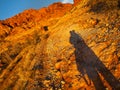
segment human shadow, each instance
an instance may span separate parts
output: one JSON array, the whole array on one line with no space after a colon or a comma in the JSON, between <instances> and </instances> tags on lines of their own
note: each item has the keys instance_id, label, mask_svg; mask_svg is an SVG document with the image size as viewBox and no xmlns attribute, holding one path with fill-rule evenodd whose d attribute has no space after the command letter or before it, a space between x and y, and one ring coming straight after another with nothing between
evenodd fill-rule
<instances>
[{"instance_id":1,"label":"human shadow","mask_svg":"<svg viewBox=\"0 0 120 90\"><path fill-rule=\"evenodd\" d=\"M73 30L74 31L70 31L70 43L74 46L75 50L74 52L75 54L76 61L77 67L83 78L88 85L90 84L88 82L86 78L85 80L85 75L86 73L89 79L90 80L92 81L96 89L97 90L107 90L104 88L106 88L103 83L100 77L101 74L111 87L112 89L113 90L120 90L120 83L114 76L106 67L101 61L95 54L87 45L84 41L81 36L80 36Z\"/></svg>"}]
</instances>

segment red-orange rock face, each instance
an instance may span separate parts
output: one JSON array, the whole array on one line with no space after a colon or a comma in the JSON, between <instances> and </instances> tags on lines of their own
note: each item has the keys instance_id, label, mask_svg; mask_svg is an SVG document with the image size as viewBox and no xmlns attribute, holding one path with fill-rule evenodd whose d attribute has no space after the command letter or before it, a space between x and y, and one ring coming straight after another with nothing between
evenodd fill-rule
<instances>
[{"instance_id":1,"label":"red-orange rock face","mask_svg":"<svg viewBox=\"0 0 120 90\"><path fill-rule=\"evenodd\" d=\"M32 9L26 10L22 13L18 14L15 16L4 21L3 22L3 23L8 25L12 27L18 26L24 23L31 22L32 21L37 22L41 20L42 18L42 20L45 19L43 20L54 17L59 17L64 15L66 11L70 10L72 6L72 4L63 4L59 2L58 3L54 3L51 5L47 7L42 8L38 10Z\"/></svg>"},{"instance_id":2,"label":"red-orange rock face","mask_svg":"<svg viewBox=\"0 0 120 90\"><path fill-rule=\"evenodd\" d=\"M82 0L74 0L74 5L75 5Z\"/></svg>"},{"instance_id":3,"label":"red-orange rock face","mask_svg":"<svg viewBox=\"0 0 120 90\"><path fill-rule=\"evenodd\" d=\"M25 10L24 12L6 20L0 22L0 90L120 90L120 10L116 2L119 0L109 1L111 0L74 0L75 4L71 9L72 5L70 4L55 3L47 7L37 10L33 9Z\"/></svg>"}]
</instances>

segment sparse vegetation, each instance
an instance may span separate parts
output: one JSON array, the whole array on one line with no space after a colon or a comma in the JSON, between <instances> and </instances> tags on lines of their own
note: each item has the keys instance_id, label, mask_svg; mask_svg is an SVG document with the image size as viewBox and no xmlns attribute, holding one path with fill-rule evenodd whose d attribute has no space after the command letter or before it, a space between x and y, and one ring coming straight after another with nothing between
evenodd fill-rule
<instances>
[{"instance_id":1,"label":"sparse vegetation","mask_svg":"<svg viewBox=\"0 0 120 90\"><path fill-rule=\"evenodd\" d=\"M45 26L43 27L45 31L48 31L48 26Z\"/></svg>"},{"instance_id":2,"label":"sparse vegetation","mask_svg":"<svg viewBox=\"0 0 120 90\"><path fill-rule=\"evenodd\" d=\"M0 89L2 90L6 89L23 90L80 90L103 90L107 89L114 90L120 90L120 42L120 17L119 0L75 0L78 4L74 5L68 4L56 3L51 5L46 8L44 8L37 10L32 9L24 11L24 12L4 21L4 25L2 27L0 23ZM5 24L10 25L9 27ZM73 6L73 9L70 8Z\"/></svg>"}]
</instances>

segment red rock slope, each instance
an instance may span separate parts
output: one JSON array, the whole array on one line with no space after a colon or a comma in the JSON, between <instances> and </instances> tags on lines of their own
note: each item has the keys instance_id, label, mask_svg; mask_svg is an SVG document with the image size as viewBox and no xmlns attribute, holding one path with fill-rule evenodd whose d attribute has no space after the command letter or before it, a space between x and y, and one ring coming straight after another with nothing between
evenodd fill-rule
<instances>
[{"instance_id":1,"label":"red rock slope","mask_svg":"<svg viewBox=\"0 0 120 90\"><path fill-rule=\"evenodd\" d=\"M60 2L56 2L58 3L53 3L53 4L47 7L42 8L38 10L32 9L26 10L23 12L14 16L13 17L3 21L3 24L6 24L12 27L19 26L24 23L31 22L31 21L34 22L38 22L42 20L42 22L44 18L44 20L54 17L60 17L64 15L66 11L68 11L72 8L72 4L63 4Z\"/></svg>"},{"instance_id":2,"label":"red rock slope","mask_svg":"<svg viewBox=\"0 0 120 90\"><path fill-rule=\"evenodd\" d=\"M59 3L57 4L53 4L54 7L49 6L48 8L44 8L39 10L28 10L16 16L4 21L1 21L0 30L0 36L1 34L0 41L0 89L3 90L120 90L120 5L119 0L75 0L76 5L72 6L68 4L63 5ZM67 7L71 8L66 9L64 14L60 11L65 9L60 6ZM41 13L39 16L37 12ZM55 11L57 7L58 11Z\"/></svg>"}]
</instances>

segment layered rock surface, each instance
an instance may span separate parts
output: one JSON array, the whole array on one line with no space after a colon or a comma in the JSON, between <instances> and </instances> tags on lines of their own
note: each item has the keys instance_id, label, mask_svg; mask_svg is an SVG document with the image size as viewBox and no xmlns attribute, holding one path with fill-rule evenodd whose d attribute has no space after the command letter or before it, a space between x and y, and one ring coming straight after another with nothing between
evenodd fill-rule
<instances>
[{"instance_id":1,"label":"layered rock surface","mask_svg":"<svg viewBox=\"0 0 120 90\"><path fill-rule=\"evenodd\" d=\"M75 5L77 6L72 7L72 5L62 5L68 8L61 13L61 9L56 10L56 8L61 8L61 4L60 3L48 6L51 7L49 12L47 12L48 8L43 8L39 10L28 10L16 16L4 21L0 21L0 82L0 89L3 90L25 90L23 89L30 90L107 90L105 89L112 90L119 90L120 88L120 28L120 12L118 0L91 0L91 2L88 0L78 0L81 2ZM46 15L44 18L38 15L38 12L42 12L41 15L45 11ZM52 9L53 11L56 14L52 14ZM29 20L26 20L28 16ZM28 14L25 18L26 13ZM21 19L19 22L19 17Z\"/></svg>"},{"instance_id":2,"label":"layered rock surface","mask_svg":"<svg viewBox=\"0 0 120 90\"><path fill-rule=\"evenodd\" d=\"M81 0L74 0L74 5L78 4Z\"/></svg>"}]
</instances>

